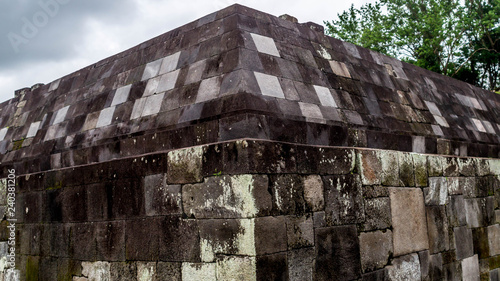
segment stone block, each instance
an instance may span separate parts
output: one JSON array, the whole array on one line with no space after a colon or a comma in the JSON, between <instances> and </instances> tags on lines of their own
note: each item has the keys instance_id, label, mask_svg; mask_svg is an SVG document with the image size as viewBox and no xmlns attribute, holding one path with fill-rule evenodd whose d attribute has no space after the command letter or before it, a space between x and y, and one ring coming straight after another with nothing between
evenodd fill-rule
<instances>
[{"instance_id":1,"label":"stone block","mask_svg":"<svg viewBox=\"0 0 500 281\"><path fill-rule=\"evenodd\" d=\"M360 249L361 265L363 272L373 271L377 269L383 268L388 262L390 256L392 256L393 250L392 232L389 229L385 232L380 231L370 232L362 232L359 237Z\"/></svg>"},{"instance_id":2,"label":"stone block","mask_svg":"<svg viewBox=\"0 0 500 281\"><path fill-rule=\"evenodd\" d=\"M425 197L425 205L443 205L447 204L448 196L448 183L446 177L429 177L429 188L427 193Z\"/></svg>"},{"instance_id":3,"label":"stone block","mask_svg":"<svg viewBox=\"0 0 500 281\"><path fill-rule=\"evenodd\" d=\"M213 281L217 281L216 272L216 263L194 263L182 262L182 281L200 280Z\"/></svg>"},{"instance_id":4,"label":"stone block","mask_svg":"<svg viewBox=\"0 0 500 281\"><path fill-rule=\"evenodd\" d=\"M300 215L305 213L306 209L306 203L304 197L304 186L302 177L294 174L279 174L275 176L270 176L270 187L273 197L273 214L280 215Z\"/></svg>"},{"instance_id":5,"label":"stone block","mask_svg":"<svg viewBox=\"0 0 500 281\"><path fill-rule=\"evenodd\" d=\"M415 170L415 180L416 186L423 187L421 186L426 186L428 185L427 178L428 180L427 167L427 157L423 155L419 154L412 154Z\"/></svg>"},{"instance_id":6,"label":"stone block","mask_svg":"<svg viewBox=\"0 0 500 281\"><path fill-rule=\"evenodd\" d=\"M184 212L189 216L193 216L197 218L235 218L254 217L262 213L269 212L272 206L271 195L268 191L268 184L267 177L259 175L236 175L232 176L215 176L206 178L204 182L200 184L185 185L182 189L182 195Z\"/></svg>"},{"instance_id":7,"label":"stone block","mask_svg":"<svg viewBox=\"0 0 500 281\"><path fill-rule=\"evenodd\" d=\"M255 238L255 251L257 255L268 254L273 253L282 252L287 250L287 230L286 221L284 216L280 216L278 217L263 217L255 219L255 228L254 232ZM269 237L269 233L274 233L272 238Z\"/></svg>"},{"instance_id":8,"label":"stone block","mask_svg":"<svg viewBox=\"0 0 500 281\"><path fill-rule=\"evenodd\" d=\"M398 153L391 151L381 151L363 150L358 152L358 166L360 169L360 174L362 179L363 185L378 185L380 184L390 186L400 186L399 175Z\"/></svg>"},{"instance_id":9,"label":"stone block","mask_svg":"<svg viewBox=\"0 0 500 281\"><path fill-rule=\"evenodd\" d=\"M211 78L202 80L200 84L196 98L196 103L203 102L215 99L219 96L221 82L220 77L213 77Z\"/></svg>"},{"instance_id":10,"label":"stone block","mask_svg":"<svg viewBox=\"0 0 500 281\"><path fill-rule=\"evenodd\" d=\"M365 220L362 225L363 231L368 231L380 229L380 230L389 228L392 226L391 211L391 203L389 197L378 197L380 198L366 199L364 200L365 216Z\"/></svg>"},{"instance_id":11,"label":"stone block","mask_svg":"<svg viewBox=\"0 0 500 281\"><path fill-rule=\"evenodd\" d=\"M236 220L238 219L215 219L213 220L200 220L198 223L200 239L200 244L201 260L204 262L213 262L217 255L255 255L255 225L254 220L250 219Z\"/></svg>"},{"instance_id":12,"label":"stone block","mask_svg":"<svg viewBox=\"0 0 500 281\"><path fill-rule=\"evenodd\" d=\"M444 251L449 250L449 239L448 226L445 206L427 206L426 209L427 224L427 228L429 240L429 249L431 254L433 254Z\"/></svg>"},{"instance_id":13,"label":"stone block","mask_svg":"<svg viewBox=\"0 0 500 281\"><path fill-rule=\"evenodd\" d=\"M464 211L465 209L465 201L464 196L460 195L449 196L449 204L445 207L447 207L447 212L449 220L449 225L452 227L463 226L467 224L466 219L466 215Z\"/></svg>"},{"instance_id":14,"label":"stone block","mask_svg":"<svg viewBox=\"0 0 500 281\"><path fill-rule=\"evenodd\" d=\"M216 274L217 280L256 280L256 257L236 256L222 256L217 259L216 266Z\"/></svg>"},{"instance_id":15,"label":"stone block","mask_svg":"<svg viewBox=\"0 0 500 281\"><path fill-rule=\"evenodd\" d=\"M490 255L489 243L488 238L487 228L483 227L479 227L481 228L473 228L472 231L473 240L474 254L477 254L479 259L484 259L489 257Z\"/></svg>"},{"instance_id":16,"label":"stone block","mask_svg":"<svg viewBox=\"0 0 500 281\"><path fill-rule=\"evenodd\" d=\"M117 89L115 93L112 101L111 106L112 107L119 104L126 102L128 98L132 85L133 84L129 84L129 85L124 86Z\"/></svg>"},{"instance_id":17,"label":"stone block","mask_svg":"<svg viewBox=\"0 0 500 281\"><path fill-rule=\"evenodd\" d=\"M137 262L137 281L144 281L157 280L156 269L156 262Z\"/></svg>"},{"instance_id":18,"label":"stone block","mask_svg":"<svg viewBox=\"0 0 500 281\"><path fill-rule=\"evenodd\" d=\"M94 236L96 248L96 260L117 261L121 261L125 260L125 247L119 246L117 245L125 245L125 223L122 221L112 221L108 222L99 222L95 224Z\"/></svg>"},{"instance_id":19,"label":"stone block","mask_svg":"<svg viewBox=\"0 0 500 281\"><path fill-rule=\"evenodd\" d=\"M314 236L313 217L309 215L301 217L291 216L286 217L286 224L288 244L288 249L300 248L314 246Z\"/></svg>"},{"instance_id":20,"label":"stone block","mask_svg":"<svg viewBox=\"0 0 500 281\"><path fill-rule=\"evenodd\" d=\"M347 175L345 176L324 176L323 180L325 188L325 210L327 222L334 225L343 224L358 223L364 221L365 216L363 195L362 191L361 178L357 175Z\"/></svg>"},{"instance_id":21,"label":"stone block","mask_svg":"<svg viewBox=\"0 0 500 281\"><path fill-rule=\"evenodd\" d=\"M316 253L315 274L315 280L331 280L344 279L349 280L359 278L361 274L360 249L356 227L353 225L348 226L339 226L315 229L315 249Z\"/></svg>"},{"instance_id":22,"label":"stone block","mask_svg":"<svg viewBox=\"0 0 500 281\"><path fill-rule=\"evenodd\" d=\"M288 273L287 253L278 253L276 254L266 255L257 257L256 265L257 269L257 280L289 280Z\"/></svg>"},{"instance_id":23,"label":"stone block","mask_svg":"<svg viewBox=\"0 0 500 281\"><path fill-rule=\"evenodd\" d=\"M390 194L393 233L394 255L398 256L430 248L429 247L425 211L423 196L422 191L416 188L389 188Z\"/></svg>"},{"instance_id":24,"label":"stone block","mask_svg":"<svg viewBox=\"0 0 500 281\"><path fill-rule=\"evenodd\" d=\"M416 280L421 280L421 272L419 259L417 253L408 255L402 256L393 260L392 265L387 267L387 280L413 280L418 281Z\"/></svg>"},{"instance_id":25,"label":"stone block","mask_svg":"<svg viewBox=\"0 0 500 281\"><path fill-rule=\"evenodd\" d=\"M254 72L255 77L256 79L262 95L278 98L285 98L284 93L279 82L278 77L262 73L256 72Z\"/></svg>"},{"instance_id":26,"label":"stone block","mask_svg":"<svg viewBox=\"0 0 500 281\"><path fill-rule=\"evenodd\" d=\"M458 162L456 157L443 157L443 176L450 177L454 177L459 176L459 169Z\"/></svg>"},{"instance_id":27,"label":"stone block","mask_svg":"<svg viewBox=\"0 0 500 281\"><path fill-rule=\"evenodd\" d=\"M473 256L465 259L461 261L462 271L462 280L467 280L476 281L480 280L479 263L477 254Z\"/></svg>"},{"instance_id":28,"label":"stone block","mask_svg":"<svg viewBox=\"0 0 500 281\"><path fill-rule=\"evenodd\" d=\"M280 55L273 38L253 33L250 33L252 39L256 47L258 52L264 53L275 56L280 57Z\"/></svg>"},{"instance_id":29,"label":"stone block","mask_svg":"<svg viewBox=\"0 0 500 281\"><path fill-rule=\"evenodd\" d=\"M427 156L428 174L429 177L438 177L443 175L443 161L444 161L442 156Z\"/></svg>"},{"instance_id":30,"label":"stone block","mask_svg":"<svg viewBox=\"0 0 500 281\"><path fill-rule=\"evenodd\" d=\"M154 260L158 258L158 250L159 246L158 235L159 231L158 226L158 219L154 218L143 219L127 220L126 225L126 258L128 260Z\"/></svg>"},{"instance_id":31,"label":"stone block","mask_svg":"<svg viewBox=\"0 0 500 281\"><path fill-rule=\"evenodd\" d=\"M497 225L491 225L487 227L488 239L489 244L490 256L493 256L500 255L500 224L495 224Z\"/></svg>"},{"instance_id":32,"label":"stone block","mask_svg":"<svg viewBox=\"0 0 500 281\"><path fill-rule=\"evenodd\" d=\"M110 265L110 281L136 281L137 279L137 266L135 262L111 262Z\"/></svg>"},{"instance_id":33,"label":"stone block","mask_svg":"<svg viewBox=\"0 0 500 281\"><path fill-rule=\"evenodd\" d=\"M325 106L334 107L338 107L329 89L326 87L314 85L315 86L313 86L318 97L321 103L321 105Z\"/></svg>"},{"instance_id":34,"label":"stone block","mask_svg":"<svg viewBox=\"0 0 500 281\"><path fill-rule=\"evenodd\" d=\"M475 227L480 227L484 225L483 215L481 205L481 199L479 198L472 198L470 199L465 199L465 209L466 219L468 227L472 228Z\"/></svg>"},{"instance_id":35,"label":"stone block","mask_svg":"<svg viewBox=\"0 0 500 281\"><path fill-rule=\"evenodd\" d=\"M147 216L178 214L182 213L181 205L182 203L181 185L166 185L166 175L164 174L148 175L143 179L143 183L145 199L145 211Z\"/></svg>"},{"instance_id":36,"label":"stone block","mask_svg":"<svg viewBox=\"0 0 500 281\"><path fill-rule=\"evenodd\" d=\"M454 230L455 246L456 252L456 256L458 260L462 260L466 258L470 257L474 254L473 243L473 238L471 229L470 229L465 226L461 227L455 227Z\"/></svg>"},{"instance_id":37,"label":"stone block","mask_svg":"<svg viewBox=\"0 0 500 281\"><path fill-rule=\"evenodd\" d=\"M301 249L296 249L288 252L288 258L287 256L288 264L288 272L290 281L312 281L314 273L313 271L315 258L314 254L315 254L314 248L303 248Z\"/></svg>"},{"instance_id":38,"label":"stone block","mask_svg":"<svg viewBox=\"0 0 500 281\"><path fill-rule=\"evenodd\" d=\"M143 75L141 80L143 81L154 77L157 76L160 68L161 67L162 59L157 59L159 60L156 60L147 64L146 65Z\"/></svg>"},{"instance_id":39,"label":"stone block","mask_svg":"<svg viewBox=\"0 0 500 281\"><path fill-rule=\"evenodd\" d=\"M183 219L179 216L167 216L160 221L159 242L159 259L163 261L167 261L171 262L175 261L180 262L184 261L195 262L200 262L200 238L199 227L195 220L191 220Z\"/></svg>"},{"instance_id":40,"label":"stone block","mask_svg":"<svg viewBox=\"0 0 500 281\"><path fill-rule=\"evenodd\" d=\"M157 274L158 280L163 280L180 281L182 280L181 271L182 273L181 267L182 269L182 263L178 262L158 262L157 265Z\"/></svg>"},{"instance_id":41,"label":"stone block","mask_svg":"<svg viewBox=\"0 0 500 281\"><path fill-rule=\"evenodd\" d=\"M324 205L323 182L319 175L309 175L303 179L304 185L304 197L306 204L307 209L313 211L313 212L320 211L324 209Z\"/></svg>"},{"instance_id":42,"label":"stone block","mask_svg":"<svg viewBox=\"0 0 500 281\"><path fill-rule=\"evenodd\" d=\"M159 75L170 72L176 69L177 67L181 52L179 51L166 57L162 59L162 63L159 71Z\"/></svg>"},{"instance_id":43,"label":"stone block","mask_svg":"<svg viewBox=\"0 0 500 281\"><path fill-rule=\"evenodd\" d=\"M443 261L442 256L439 252L439 254L431 255L429 257L429 274L428 276L430 280L442 280L443 278Z\"/></svg>"},{"instance_id":44,"label":"stone block","mask_svg":"<svg viewBox=\"0 0 500 281\"><path fill-rule=\"evenodd\" d=\"M402 185L407 187L411 187L415 186L415 168L413 160L412 154L408 153L398 153L399 171L399 177L402 182Z\"/></svg>"},{"instance_id":45,"label":"stone block","mask_svg":"<svg viewBox=\"0 0 500 281\"><path fill-rule=\"evenodd\" d=\"M72 276L79 276L81 275L81 271L82 269L80 261L69 259L59 259L59 262L57 266L57 276L58 280L72 280Z\"/></svg>"},{"instance_id":46,"label":"stone block","mask_svg":"<svg viewBox=\"0 0 500 281\"><path fill-rule=\"evenodd\" d=\"M95 260L95 243L88 243L93 240L94 235L95 225L91 223L80 223L76 224L69 224L70 230L70 234L69 257L80 260Z\"/></svg>"},{"instance_id":47,"label":"stone block","mask_svg":"<svg viewBox=\"0 0 500 281\"><path fill-rule=\"evenodd\" d=\"M353 149L327 147L321 147L321 148L306 146L297 146L297 169L299 173L314 174L318 174L322 175L333 174L338 175L351 173L354 169L356 164L356 155Z\"/></svg>"},{"instance_id":48,"label":"stone block","mask_svg":"<svg viewBox=\"0 0 500 281\"><path fill-rule=\"evenodd\" d=\"M99 261L95 262L84 262L86 261L82 262L82 275L90 280L102 280L102 281L106 280L110 280L111 276L110 275L110 263L108 262Z\"/></svg>"},{"instance_id":49,"label":"stone block","mask_svg":"<svg viewBox=\"0 0 500 281\"><path fill-rule=\"evenodd\" d=\"M167 183L172 184L194 183L203 181L202 172L202 165L203 147L199 146L172 151L168 153Z\"/></svg>"},{"instance_id":50,"label":"stone block","mask_svg":"<svg viewBox=\"0 0 500 281\"><path fill-rule=\"evenodd\" d=\"M420 267L421 276L422 280L428 280L429 271L430 263L430 255L428 250L424 250L426 251L422 251L418 252L418 255Z\"/></svg>"},{"instance_id":51,"label":"stone block","mask_svg":"<svg viewBox=\"0 0 500 281\"><path fill-rule=\"evenodd\" d=\"M459 174L463 176L469 177L477 175L476 170L477 162L475 158L459 158L457 159L459 170Z\"/></svg>"},{"instance_id":52,"label":"stone block","mask_svg":"<svg viewBox=\"0 0 500 281\"><path fill-rule=\"evenodd\" d=\"M178 70L174 70L176 71L169 72L165 74L160 77L160 81L159 83L156 91L159 93L171 90L174 88L180 71Z\"/></svg>"}]
</instances>

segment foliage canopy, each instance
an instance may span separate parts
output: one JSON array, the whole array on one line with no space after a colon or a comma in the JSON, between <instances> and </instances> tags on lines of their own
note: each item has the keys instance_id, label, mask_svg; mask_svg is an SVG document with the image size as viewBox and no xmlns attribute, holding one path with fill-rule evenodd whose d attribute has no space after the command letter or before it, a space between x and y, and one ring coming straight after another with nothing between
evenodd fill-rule
<instances>
[{"instance_id":1,"label":"foliage canopy","mask_svg":"<svg viewBox=\"0 0 500 281\"><path fill-rule=\"evenodd\" d=\"M500 86L500 0L380 0L372 4L366 4L357 9L352 5L350 9L338 15L338 20L325 21L327 34L338 38L408 62L429 70L453 77L490 90L498 90Z\"/></svg>"}]
</instances>

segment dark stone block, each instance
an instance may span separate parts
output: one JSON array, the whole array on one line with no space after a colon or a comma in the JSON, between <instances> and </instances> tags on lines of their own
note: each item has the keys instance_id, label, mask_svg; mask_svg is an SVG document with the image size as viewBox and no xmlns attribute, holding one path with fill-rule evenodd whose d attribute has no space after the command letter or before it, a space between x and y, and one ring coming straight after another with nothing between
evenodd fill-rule
<instances>
[{"instance_id":1,"label":"dark stone block","mask_svg":"<svg viewBox=\"0 0 500 281\"><path fill-rule=\"evenodd\" d=\"M435 255L430 255L429 260L429 276L430 280L442 280L443 278L443 267L442 269L443 262L441 254L437 254Z\"/></svg>"},{"instance_id":2,"label":"dark stone block","mask_svg":"<svg viewBox=\"0 0 500 281\"><path fill-rule=\"evenodd\" d=\"M326 147L321 148L306 146L299 146L297 148L297 170L299 173L314 174L348 174L354 169L354 152L349 149L330 148Z\"/></svg>"},{"instance_id":3,"label":"dark stone block","mask_svg":"<svg viewBox=\"0 0 500 281\"><path fill-rule=\"evenodd\" d=\"M427 227L429 238L429 249L431 254L433 254L444 251L449 250L449 239L447 218L446 213L445 206L426 206L427 223Z\"/></svg>"},{"instance_id":4,"label":"dark stone block","mask_svg":"<svg viewBox=\"0 0 500 281\"><path fill-rule=\"evenodd\" d=\"M87 217L89 221L100 221L109 219L112 215L112 209L108 207L108 197L111 201L112 193L112 182L104 183L93 184L85 186L85 190L87 194L86 203L87 201Z\"/></svg>"},{"instance_id":5,"label":"dark stone block","mask_svg":"<svg viewBox=\"0 0 500 281\"><path fill-rule=\"evenodd\" d=\"M108 210L111 210L111 215L108 211L108 218L129 218L144 215L144 201L143 203L144 194L140 182L137 180L127 179L129 180L118 180L113 182L113 188L112 186L111 196L108 195Z\"/></svg>"},{"instance_id":6,"label":"dark stone block","mask_svg":"<svg viewBox=\"0 0 500 281\"><path fill-rule=\"evenodd\" d=\"M62 212L62 206L63 196L61 193L61 189L48 189L45 194L44 219L45 221L56 222L61 222L63 217Z\"/></svg>"},{"instance_id":7,"label":"dark stone block","mask_svg":"<svg viewBox=\"0 0 500 281\"><path fill-rule=\"evenodd\" d=\"M360 176L356 175L348 175L346 176L326 176L322 177L325 189L325 206L326 220L329 225L350 224L363 222L365 218L363 195Z\"/></svg>"},{"instance_id":8,"label":"dark stone block","mask_svg":"<svg viewBox=\"0 0 500 281\"><path fill-rule=\"evenodd\" d=\"M316 251L315 280L337 280L341 279L348 280L359 278L361 271L359 244L356 227L352 225L350 226L340 226L316 229L315 235Z\"/></svg>"},{"instance_id":9,"label":"dark stone block","mask_svg":"<svg viewBox=\"0 0 500 281\"><path fill-rule=\"evenodd\" d=\"M159 245L158 246L159 241L158 237L161 232L159 232L159 219L155 218L148 218L144 219L128 220L126 222L126 260L134 260L153 261L158 259Z\"/></svg>"},{"instance_id":10,"label":"dark stone block","mask_svg":"<svg viewBox=\"0 0 500 281\"><path fill-rule=\"evenodd\" d=\"M481 227L479 228L472 228L472 233L474 253L479 255L479 259L483 259L489 257L490 253L489 244L488 239L487 228Z\"/></svg>"},{"instance_id":11,"label":"dark stone block","mask_svg":"<svg viewBox=\"0 0 500 281\"><path fill-rule=\"evenodd\" d=\"M200 262L200 241L198 225L195 220L187 220L183 219L179 216L167 216L160 222L159 241L160 245L159 254L159 259L163 261L195 262Z\"/></svg>"},{"instance_id":12,"label":"dark stone block","mask_svg":"<svg viewBox=\"0 0 500 281\"><path fill-rule=\"evenodd\" d=\"M458 260L462 260L466 258L470 257L474 254L473 247L473 238L471 229L470 229L465 226L462 227L454 228L454 235L455 241L456 255Z\"/></svg>"},{"instance_id":13,"label":"dark stone block","mask_svg":"<svg viewBox=\"0 0 500 281\"><path fill-rule=\"evenodd\" d=\"M20 215L24 217L24 222L29 223L37 223L42 221L42 216L43 204L42 200L44 199L43 192L29 192L24 195L24 210L20 210L23 212L16 215L18 216Z\"/></svg>"},{"instance_id":14,"label":"dark stone block","mask_svg":"<svg viewBox=\"0 0 500 281\"><path fill-rule=\"evenodd\" d=\"M41 255L46 256L69 257L70 231L70 227L59 223L53 223L49 224L44 224L42 229L41 248Z\"/></svg>"},{"instance_id":15,"label":"dark stone block","mask_svg":"<svg viewBox=\"0 0 500 281\"><path fill-rule=\"evenodd\" d=\"M257 280L276 281L289 280L288 273L287 257L286 253L277 253L279 254L266 255L257 257L256 266L256 270Z\"/></svg>"},{"instance_id":16,"label":"dark stone block","mask_svg":"<svg viewBox=\"0 0 500 281\"><path fill-rule=\"evenodd\" d=\"M306 126L304 122L301 122L283 119L271 116L267 116L267 122L269 129L269 139L279 141L297 143L306 143L307 140L305 132L307 132Z\"/></svg>"},{"instance_id":17,"label":"dark stone block","mask_svg":"<svg viewBox=\"0 0 500 281\"><path fill-rule=\"evenodd\" d=\"M284 174L280 175L270 175L270 187L273 197L273 213L281 215L300 215L305 213L304 187L302 179L300 176L291 174Z\"/></svg>"},{"instance_id":18,"label":"dark stone block","mask_svg":"<svg viewBox=\"0 0 500 281\"><path fill-rule=\"evenodd\" d=\"M287 250L287 230L285 222L285 217L281 216L276 217L261 217L255 219L255 228L254 232L255 238L255 250L257 255L261 255L274 253L283 252ZM272 238L268 236L271 232L273 234Z\"/></svg>"},{"instance_id":19,"label":"dark stone block","mask_svg":"<svg viewBox=\"0 0 500 281\"><path fill-rule=\"evenodd\" d=\"M157 277L161 279L162 280L181 281L181 269L182 263L168 262L158 262L157 265L156 273Z\"/></svg>"},{"instance_id":20,"label":"dark stone block","mask_svg":"<svg viewBox=\"0 0 500 281\"><path fill-rule=\"evenodd\" d=\"M112 221L110 222L104 222L96 223L94 232L93 237L95 239L96 249L96 260L115 261L125 261L125 236L126 230L124 221Z\"/></svg>"},{"instance_id":21,"label":"dark stone block","mask_svg":"<svg viewBox=\"0 0 500 281\"><path fill-rule=\"evenodd\" d=\"M166 178L165 174L154 175L146 176L143 180L143 184L145 199L146 216L177 214L182 214L181 203L181 185L166 185Z\"/></svg>"},{"instance_id":22,"label":"dark stone block","mask_svg":"<svg viewBox=\"0 0 500 281\"><path fill-rule=\"evenodd\" d=\"M67 187L62 189L62 220L65 222L82 222L87 220L87 208L86 193L85 187L81 186L76 187Z\"/></svg>"},{"instance_id":23,"label":"dark stone block","mask_svg":"<svg viewBox=\"0 0 500 281\"><path fill-rule=\"evenodd\" d=\"M57 272L57 280L67 281L71 281L73 280L73 276L80 276L82 270L81 266L81 262L76 260L70 259L58 259ZM51 278L47 279L45 280L51 280L49 279Z\"/></svg>"},{"instance_id":24,"label":"dark stone block","mask_svg":"<svg viewBox=\"0 0 500 281\"><path fill-rule=\"evenodd\" d=\"M95 225L91 223L79 223L77 224L69 224L70 234L69 257L74 259L81 260L95 260L96 256L96 252L95 245L92 241L94 240L94 233Z\"/></svg>"}]
</instances>

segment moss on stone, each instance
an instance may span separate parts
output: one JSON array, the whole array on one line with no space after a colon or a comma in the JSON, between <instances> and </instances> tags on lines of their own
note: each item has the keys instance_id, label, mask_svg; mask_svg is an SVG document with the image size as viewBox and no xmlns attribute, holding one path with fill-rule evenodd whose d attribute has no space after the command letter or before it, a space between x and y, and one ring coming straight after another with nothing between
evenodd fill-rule
<instances>
[{"instance_id":1,"label":"moss on stone","mask_svg":"<svg viewBox=\"0 0 500 281\"><path fill-rule=\"evenodd\" d=\"M28 257L26 265L26 280L29 281L38 281L39 279L39 266L38 259L34 259L36 258L29 256L31 257Z\"/></svg>"}]
</instances>

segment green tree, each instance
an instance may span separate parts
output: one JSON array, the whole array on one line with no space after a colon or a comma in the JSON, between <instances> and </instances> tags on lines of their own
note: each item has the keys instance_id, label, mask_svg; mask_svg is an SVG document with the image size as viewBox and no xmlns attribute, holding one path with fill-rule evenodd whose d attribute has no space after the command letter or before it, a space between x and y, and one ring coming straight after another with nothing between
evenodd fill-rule
<instances>
[{"instance_id":1,"label":"green tree","mask_svg":"<svg viewBox=\"0 0 500 281\"><path fill-rule=\"evenodd\" d=\"M348 10L338 15L338 19L329 22L325 21L327 34L352 43L395 57L399 59L433 71L454 77L486 88L494 89L500 85L498 74L499 67L498 46L500 36L498 30L500 23L500 0L381 0L373 4L367 4L358 9L353 6Z\"/></svg>"}]
</instances>

